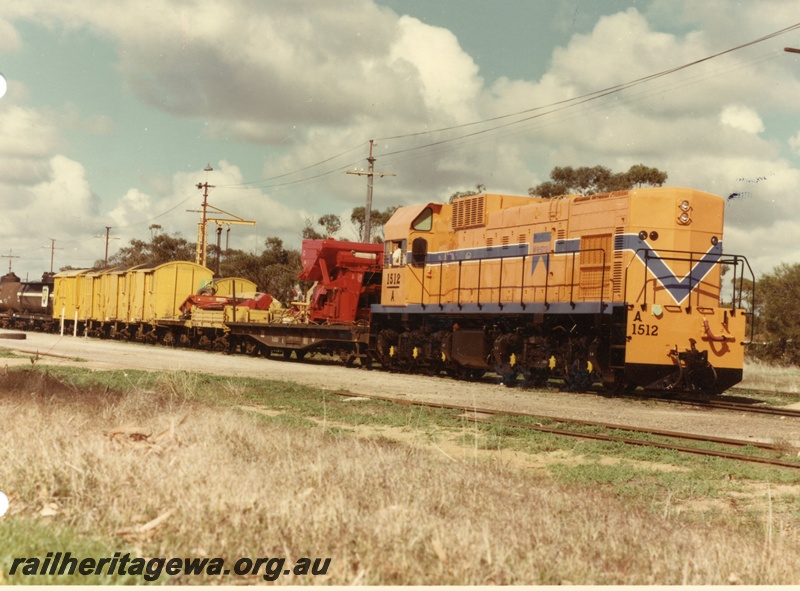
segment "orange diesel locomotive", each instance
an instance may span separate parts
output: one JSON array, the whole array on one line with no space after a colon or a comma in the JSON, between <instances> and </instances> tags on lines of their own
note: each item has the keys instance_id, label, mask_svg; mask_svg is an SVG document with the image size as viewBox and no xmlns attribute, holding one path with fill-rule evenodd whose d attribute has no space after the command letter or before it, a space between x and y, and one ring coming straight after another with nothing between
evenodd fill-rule
<instances>
[{"instance_id":1,"label":"orange diesel locomotive","mask_svg":"<svg viewBox=\"0 0 800 591\"><path fill-rule=\"evenodd\" d=\"M399 209L384 227L386 241L380 305L372 305L371 349L383 366L437 372L443 370L466 379L493 370L509 385L521 378L532 385L552 378L563 379L568 388L584 388L597 379L611 389L636 387L720 392L741 381L747 313L742 307L742 276L753 277L745 257L722 254L724 201L721 197L686 188L646 188L587 196L573 195L547 199L485 193L456 200L451 204L432 203ZM722 275L733 278L731 289L723 289Z\"/></svg>"}]
</instances>

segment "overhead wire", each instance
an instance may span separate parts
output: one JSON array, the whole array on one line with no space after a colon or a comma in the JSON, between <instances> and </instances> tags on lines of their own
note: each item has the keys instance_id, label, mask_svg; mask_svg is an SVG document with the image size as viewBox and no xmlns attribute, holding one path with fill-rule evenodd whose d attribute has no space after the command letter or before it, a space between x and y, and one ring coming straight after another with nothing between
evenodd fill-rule
<instances>
[{"instance_id":1,"label":"overhead wire","mask_svg":"<svg viewBox=\"0 0 800 591\"><path fill-rule=\"evenodd\" d=\"M800 23L796 23L750 41L684 64L578 96L497 116L451 126L402 134L377 137L375 141L380 142L428 136L492 123L517 117L517 119L456 136L442 139L387 152L381 154L382 160L399 154L426 150L430 148L473 138L518 125L549 115L602 99L657 79L662 78L734 52L800 29ZM363 143L346 151L293 171L251 182L227 185L219 185L229 188L245 187L276 188L308 183L330 175L345 171L363 162L363 158L303 178L279 182L272 182L313 169L333 161L365 145Z\"/></svg>"},{"instance_id":2,"label":"overhead wire","mask_svg":"<svg viewBox=\"0 0 800 591\"><path fill-rule=\"evenodd\" d=\"M383 153L380 158L384 163L397 164L437 155L441 155L460 149L460 146L442 147L444 144L485 133L489 136L472 143L485 143L572 120L611 109L617 108L695 84L777 58L777 52L770 52L735 65L729 66L712 73L699 74L685 80L678 84L672 83L664 84L659 87L641 90L636 93L628 95L626 100L619 100L612 103L601 103L597 105L587 102L576 105L565 106L514 122L524 124L517 128L510 124L494 127L483 132L450 138L425 145L424 148L438 148L414 154L415 149L423 150L420 146ZM561 112L566 111L563 115L542 121L538 119ZM568 110L579 106L583 108L574 112Z\"/></svg>"},{"instance_id":3,"label":"overhead wire","mask_svg":"<svg viewBox=\"0 0 800 591\"><path fill-rule=\"evenodd\" d=\"M374 140L382 142L430 136L502 121L506 122L467 133L383 153L381 157L383 161L398 162L424 157L433 153L446 153L460 148L460 146L448 147L440 151L434 149L490 134L506 136L522 133L534 127L537 121L543 117L592 103L659 78L665 77L720 57L800 29L800 23L796 23L750 41L693 61L642 77L578 96L501 115L461 124L403 134L379 137ZM332 162L363 147L367 142L363 142L337 154L298 169L256 181L216 185L221 188L233 189L260 188L277 188L313 182L327 176L349 170L363 162L363 158L330 168L318 173L298 179L275 182L313 169ZM169 214L198 193L193 192L174 206L148 219L129 223L120 228L128 228L151 222ZM621 105L641 99L632 98L625 102L588 111L580 111L565 118L545 123L537 122L541 125L546 125ZM78 243L97 238L97 234L81 238L59 241L69 243ZM664 90L642 91L643 98L668 91ZM733 70L750 65L747 61L744 65L737 65ZM696 76L701 80L707 78L708 74ZM406 158L391 158L407 153ZM523 126L513 131L514 126ZM495 138L491 135L486 141ZM683 85L691 83L684 81Z\"/></svg>"},{"instance_id":4,"label":"overhead wire","mask_svg":"<svg viewBox=\"0 0 800 591\"><path fill-rule=\"evenodd\" d=\"M376 141L384 141L414 137L469 127L512 117L568 103L592 100L635 86L654 79L669 75L719 57L765 41L792 31L800 29L800 22L790 26L748 42L691 62L632 80L578 96L555 102L548 105L534 107L511 113L458 125L450 126L433 130L427 130L405 134L376 138Z\"/></svg>"}]
</instances>

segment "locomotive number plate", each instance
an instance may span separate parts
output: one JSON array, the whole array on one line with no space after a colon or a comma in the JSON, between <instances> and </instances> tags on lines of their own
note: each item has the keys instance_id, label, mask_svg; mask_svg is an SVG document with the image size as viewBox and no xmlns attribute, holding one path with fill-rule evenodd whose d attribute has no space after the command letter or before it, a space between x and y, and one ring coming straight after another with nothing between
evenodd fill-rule
<instances>
[{"instance_id":1,"label":"locomotive number plate","mask_svg":"<svg viewBox=\"0 0 800 591\"><path fill-rule=\"evenodd\" d=\"M632 336L658 336L658 325L644 324L632 323Z\"/></svg>"}]
</instances>

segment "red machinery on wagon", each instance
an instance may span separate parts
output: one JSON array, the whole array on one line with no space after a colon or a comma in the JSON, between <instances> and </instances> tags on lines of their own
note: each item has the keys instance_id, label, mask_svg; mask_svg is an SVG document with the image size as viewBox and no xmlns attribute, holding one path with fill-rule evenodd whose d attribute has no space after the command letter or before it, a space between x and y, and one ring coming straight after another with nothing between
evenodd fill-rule
<instances>
[{"instance_id":1,"label":"red machinery on wagon","mask_svg":"<svg viewBox=\"0 0 800 591\"><path fill-rule=\"evenodd\" d=\"M378 301L381 289L380 278L382 263L383 246L378 244L354 243L327 239L329 240L303 240L301 256L302 270L298 276L300 280L316 282L308 306L309 323L353 323L359 321L367 322L369 318L369 303Z\"/></svg>"},{"instance_id":2,"label":"red machinery on wagon","mask_svg":"<svg viewBox=\"0 0 800 591\"><path fill-rule=\"evenodd\" d=\"M314 281L308 300L291 302L299 312L268 323L228 322L231 333L239 337L248 337L258 343L262 355L269 356L276 351L288 358L294 351L294 357L300 359L312 351L337 355L349 363L365 358L369 339L369 322L370 305L379 302L381 287L381 273L383 265L383 248L381 244L361 243L326 239L303 241L301 254L302 270L298 277L302 281Z\"/></svg>"}]
</instances>

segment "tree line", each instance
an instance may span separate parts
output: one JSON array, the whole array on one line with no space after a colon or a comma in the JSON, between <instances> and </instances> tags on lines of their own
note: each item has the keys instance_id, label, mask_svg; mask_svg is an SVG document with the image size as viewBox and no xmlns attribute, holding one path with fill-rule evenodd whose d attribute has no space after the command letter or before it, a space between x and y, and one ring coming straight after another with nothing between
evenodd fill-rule
<instances>
[{"instance_id":1,"label":"tree line","mask_svg":"<svg viewBox=\"0 0 800 591\"><path fill-rule=\"evenodd\" d=\"M748 319L754 334L754 342L748 349L749 355L773 362L800 366L800 263L790 265L784 263L762 277L756 285L747 280L742 281L744 302L754 313ZM259 290L268 292L284 303L292 299L301 267L299 249L287 248L279 237L267 237L260 253L231 249L218 249L214 243L208 246L209 266L214 268L219 257L219 275L225 277L237 276L254 281ZM568 194L586 195L646 186L662 186L668 173L640 164L624 172L614 172L604 166L586 167L554 167L549 180L529 189L529 195L547 198ZM128 266L142 264L157 264L177 260L195 261L196 245L177 234L164 233L159 225L152 225L149 240L134 239L109 259L109 266ZM308 219L301 233L303 239L342 238L343 220L335 214L324 214L314 223ZM398 207L371 211L371 241L383 242L382 228ZM365 207L355 207L349 219L359 241L363 240ZM448 201L485 192L487 187L479 183L475 188L453 193ZM104 260L95 262L95 268L103 268ZM757 297L752 298L753 288Z\"/></svg>"},{"instance_id":2,"label":"tree line","mask_svg":"<svg viewBox=\"0 0 800 591\"><path fill-rule=\"evenodd\" d=\"M231 249L218 249L215 244L208 244L207 262L210 268L217 269L221 277L241 277L254 282L260 291L266 291L284 303L292 299L301 267L300 250L286 247L282 239L275 237L267 237L260 253ZM529 189L529 194L544 197L572 193L587 194L650 185L662 185L668 175L657 169L640 164L631 167L626 173L616 173L603 166L587 167L557 167L552 170L549 181ZM194 261L196 257L196 243L190 242L178 233L166 233L160 225L150 225L149 240L134 238L128 245L121 248L109 260L107 265L124 267L142 264L160 264L175 260ZM308 218L301 232L302 239L346 238L343 234L343 218L334 214L324 214L315 223ZM383 226L399 207L392 206L383 210L373 209L370 215L370 241L382 243ZM348 220L359 241L364 240L364 206L353 208ZM450 196L450 202L457 198L485 192L486 186L478 183L475 189L457 192ZM95 261L95 268L103 268L105 261Z\"/></svg>"},{"instance_id":3,"label":"tree line","mask_svg":"<svg viewBox=\"0 0 800 591\"><path fill-rule=\"evenodd\" d=\"M260 291L267 292L280 301L286 303L294 297L296 285L305 290L309 285L300 285L297 278L301 268L301 254L299 249L286 247L282 239L274 236L265 239L260 253L234 249L218 248L216 244L207 244L207 264L211 269L217 269L220 277L240 277L254 282ZM149 240L133 238L128 245L121 248L108 260L108 267L128 267L143 264L156 265L172 261L195 261L197 243L189 241L179 233L165 233L160 225L154 224L149 227ZM302 239L318 239L333 238L344 240L349 238L342 235L343 225L340 216L327 214L320 217L315 224L308 220L301 233ZM398 207L394 206L383 210L372 210L371 215L371 241L383 243L382 228ZM350 220L359 242L363 240L365 207L355 207L351 213ZM102 268L106 265L103 259L94 262L94 268ZM64 267L60 270L65 270L72 267Z\"/></svg>"}]
</instances>

